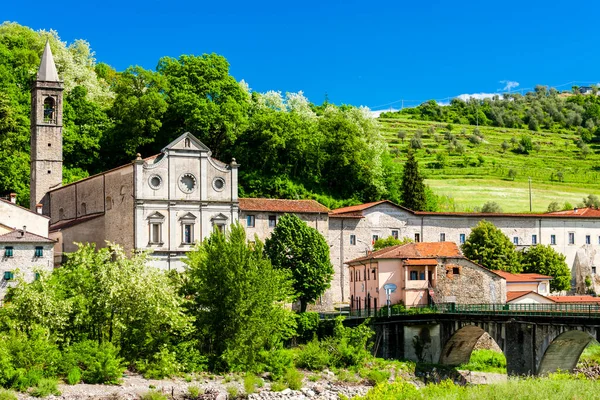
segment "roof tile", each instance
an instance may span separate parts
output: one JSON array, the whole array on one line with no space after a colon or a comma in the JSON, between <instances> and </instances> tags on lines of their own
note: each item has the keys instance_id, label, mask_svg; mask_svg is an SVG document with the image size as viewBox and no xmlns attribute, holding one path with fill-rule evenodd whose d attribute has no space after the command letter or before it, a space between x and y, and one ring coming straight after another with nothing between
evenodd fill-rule
<instances>
[{"instance_id":1,"label":"roof tile","mask_svg":"<svg viewBox=\"0 0 600 400\"><path fill-rule=\"evenodd\" d=\"M498 270L494 270L495 273L505 278L507 283L526 282L537 282L545 280L552 280L554 277L533 273L524 273L516 274L504 271Z\"/></svg>"},{"instance_id":2,"label":"roof tile","mask_svg":"<svg viewBox=\"0 0 600 400\"><path fill-rule=\"evenodd\" d=\"M19 229L20 230L13 230L0 236L0 243L54 243L54 241L48 238Z\"/></svg>"},{"instance_id":3,"label":"roof tile","mask_svg":"<svg viewBox=\"0 0 600 400\"><path fill-rule=\"evenodd\" d=\"M242 211L253 211L258 212L263 211L268 212L291 213L328 213L329 209L321 204L314 200L295 200L279 199L257 198L239 198L239 206Z\"/></svg>"},{"instance_id":4,"label":"roof tile","mask_svg":"<svg viewBox=\"0 0 600 400\"><path fill-rule=\"evenodd\" d=\"M347 264L372 259L406 259L423 258L452 257L463 257L456 243L452 242L421 242L419 243L411 243L389 247L373 252L367 255L347 262Z\"/></svg>"}]
</instances>

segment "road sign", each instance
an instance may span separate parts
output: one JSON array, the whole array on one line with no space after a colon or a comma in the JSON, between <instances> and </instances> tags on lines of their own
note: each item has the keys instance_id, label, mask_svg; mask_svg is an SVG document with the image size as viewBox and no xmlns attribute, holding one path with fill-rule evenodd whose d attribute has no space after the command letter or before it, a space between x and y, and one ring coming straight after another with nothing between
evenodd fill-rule
<instances>
[{"instance_id":1,"label":"road sign","mask_svg":"<svg viewBox=\"0 0 600 400\"><path fill-rule=\"evenodd\" d=\"M391 283L388 283L383 286L383 287L386 292L390 292L391 293L395 292L395 291L397 287L395 284Z\"/></svg>"}]
</instances>

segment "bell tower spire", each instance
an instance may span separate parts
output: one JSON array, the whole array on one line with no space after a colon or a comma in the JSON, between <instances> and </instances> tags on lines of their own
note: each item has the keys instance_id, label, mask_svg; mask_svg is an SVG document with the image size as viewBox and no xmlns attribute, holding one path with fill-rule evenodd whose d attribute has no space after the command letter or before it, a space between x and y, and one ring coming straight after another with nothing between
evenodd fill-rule
<instances>
[{"instance_id":1,"label":"bell tower spire","mask_svg":"<svg viewBox=\"0 0 600 400\"><path fill-rule=\"evenodd\" d=\"M50 211L47 196L48 191L62 185L62 133L63 83L59 79L49 42L47 40L41 60L36 80L32 86L31 93L31 166L30 189L30 208L35 211L37 204L42 204L44 214L48 215Z\"/></svg>"}]
</instances>

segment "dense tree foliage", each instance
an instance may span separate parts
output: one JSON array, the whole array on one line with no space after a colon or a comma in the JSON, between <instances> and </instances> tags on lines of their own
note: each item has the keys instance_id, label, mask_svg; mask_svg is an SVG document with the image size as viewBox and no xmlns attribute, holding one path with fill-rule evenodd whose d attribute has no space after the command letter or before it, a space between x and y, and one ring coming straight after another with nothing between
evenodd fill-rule
<instances>
[{"instance_id":1,"label":"dense tree foliage","mask_svg":"<svg viewBox=\"0 0 600 400\"><path fill-rule=\"evenodd\" d=\"M404 166L404 170L402 178L402 204L409 209L416 211L422 211L426 210L426 200L425 185L423 181L423 176L419 173L418 163L415 158L413 152L409 151L407 160Z\"/></svg>"},{"instance_id":2,"label":"dense tree foliage","mask_svg":"<svg viewBox=\"0 0 600 400\"><path fill-rule=\"evenodd\" d=\"M571 289L571 272L565 261L565 256L557 252L549 245L542 245L538 244L524 251L522 255L522 265L524 272L537 273L554 277L550 282L550 287L552 291L563 291Z\"/></svg>"},{"instance_id":3,"label":"dense tree foliage","mask_svg":"<svg viewBox=\"0 0 600 400\"><path fill-rule=\"evenodd\" d=\"M86 41L77 40L68 46L60 40L56 32L37 32L14 23L0 24L0 156L3 162L0 166L0 196L16 190L20 204L28 204L30 84L34 81L45 41L49 40L61 79L65 81L64 102L64 181L68 182L130 162L138 152L145 156L155 154L176 137L189 130L211 149L214 156L227 162L234 156L242 165L240 172L240 195L292 198L314 198L331 207L386 198L400 203L398 179L401 167L389 154L378 124L367 109L329 104L314 106L301 93L254 92L243 82L237 82L230 74L227 59L215 54L161 58L154 72L134 65L119 73L104 63L97 63Z\"/></svg>"},{"instance_id":4,"label":"dense tree foliage","mask_svg":"<svg viewBox=\"0 0 600 400\"><path fill-rule=\"evenodd\" d=\"M191 315L195 317L196 330L202 340L203 353L208 355L212 368L220 370L240 369L249 370L256 366L260 351L278 346L294 332L295 322L290 311L284 308L284 302L290 299L292 294L288 270L274 268L264 253L262 244L258 239L253 243L247 242L245 232L240 224L232 225L227 236L215 230L210 237L188 254L186 277L184 293L190 300L189 310Z\"/></svg>"},{"instance_id":5,"label":"dense tree foliage","mask_svg":"<svg viewBox=\"0 0 600 400\"><path fill-rule=\"evenodd\" d=\"M373 245L373 250L375 251L388 247L405 244L413 242L413 240L409 238L405 237L401 239L394 238L393 236L388 236L390 237L377 239Z\"/></svg>"},{"instance_id":6,"label":"dense tree foliage","mask_svg":"<svg viewBox=\"0 0 600 400\"><path fill-rule=\"evenodd\" d=\"M600 118L600 97L593 94L580 94L578 90L560 93L556 89L543 86L537 86L534 91L522 95L518 93L507 93L484 99L470 98L466 101L458 98L452 99L448 106L441 106L434 99L424 103L417 107L404 109L397 112L382 113L383 117L391 118L396 117L413 117L417 119L453 123L514 128L527 128L534 131L542 129L546 131L573 130L577 131L584 142L589 142L593 136L599 134ZM594 88L595 93L598 94L598 88Z\"/></svg>"},{"instance_id":7,"label":"dense tree foliage","mask_svg":"<svg viewBox=\"0 0 600 400\"><path fill-rule=\"evenodd\" d=\"M330 258L329 247L324 237L314 228L310 227L295 214L284 214L279 220L277 225L272 234L266 241L265 250L274 267L287 271L291 274L293 281L293 286L295 297L300 303L301 312L306 311L307 304L313 302L329 288L334 273Z\"/></svg>"},{"instance_id":8,"label":"dense tree foliage","mask_svg":"<svg viewBox=\"0 0 600 400\"><path fill-rule=\"evenodd\" d=\"M489 221L481 220L476 227L473 228L470 235L462 246L463 254L468 258L492 270L501 270L516 273L520 272L522 268L519 261L519 255L515 250L514 246L506 235Z\"/></svg>"}]
</instances>

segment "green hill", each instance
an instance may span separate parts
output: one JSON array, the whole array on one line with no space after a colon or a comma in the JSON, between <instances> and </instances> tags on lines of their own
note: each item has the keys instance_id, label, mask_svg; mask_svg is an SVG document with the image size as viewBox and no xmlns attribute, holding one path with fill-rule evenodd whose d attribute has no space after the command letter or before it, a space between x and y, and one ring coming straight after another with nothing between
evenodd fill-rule
<instances>
[{"instance_id":1,"label":"green hill","mask_svg":"<svg viewBox=\"0 0 600 400\"><path fill-rule=\"evenodd\" d=\"M579 135L575 133L533 131L529 130L453 124L397 118L390 119L379 118L382 131L397 162L403 162L411 142L415 136L419 136L422 147L416 150L417 159L429 185L436 194L447 196L454 200L444 206L449 211L469 211L481 206L488 201L497 201L505 212L529 212L528 177L532 182L533 212L545 211L550 202L556 201L563 205L566 201L576 206L587 194L600 192L600 146L596 143L588 144L588 154L578 146ZM533 149L527 155L519 151L519 143L523 137L530 137ZM503 141L509 145L505 151L502 147ZM398 132L404 132L404 140L398 136Z\"/></svg>"}]
</instances>

